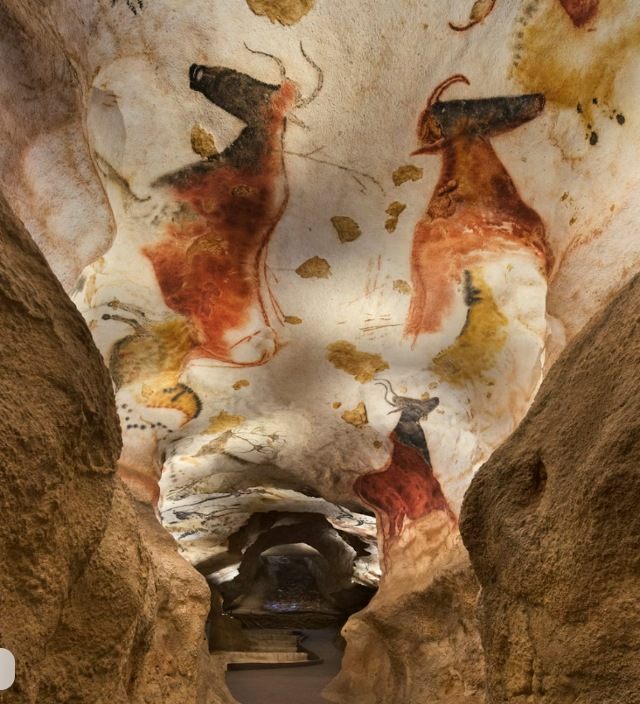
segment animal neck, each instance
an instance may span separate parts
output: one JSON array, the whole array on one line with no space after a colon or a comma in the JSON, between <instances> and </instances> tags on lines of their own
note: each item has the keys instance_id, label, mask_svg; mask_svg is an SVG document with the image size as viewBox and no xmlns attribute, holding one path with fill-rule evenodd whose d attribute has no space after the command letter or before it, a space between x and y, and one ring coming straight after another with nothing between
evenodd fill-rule
<instances>
[{"instance_id":1,"label":"animal neck","mask_svg":"<svg viewBox=\"0 0 640 704\"><path fill-rule=\"evenodd\" d=\"M483 207L496 210L508 210L520 200L511 178L495 152L488 138L462 135L446 141L443 150L443 162L440 177L431 202L429 211L432 216L443 217L450 217L462 206ZM443 199L446 200L447 207L443 207Z\"/></svg>"},{"instance_id":2,"label":"animal neck","mask_svg":"<svg viewBox=\"0 0 640 704\"><path fill-rule=\"evenodd\" d=\"M282 161L283 140L285 129L285 121L284 117L276 119L272 117L267 119L262 123L245 127L238 139L222 154L224 163L230 164L237 168L247 168L251 171L263 173L272 169L274 164Z\"/></svg>"},{"instance_id":3,"label":"animal neck","mask_svg":"<svg viewBox=\"0 0 640 704\"><path fill-rule=\"evenodd\" d=\"M408 447L412 447L419 451L425 461L430 464L430 457L426 439L424 432L419 422L410 413L402 412L398 422L393 432L399 441Z\"/></svg>"}]
</instances>

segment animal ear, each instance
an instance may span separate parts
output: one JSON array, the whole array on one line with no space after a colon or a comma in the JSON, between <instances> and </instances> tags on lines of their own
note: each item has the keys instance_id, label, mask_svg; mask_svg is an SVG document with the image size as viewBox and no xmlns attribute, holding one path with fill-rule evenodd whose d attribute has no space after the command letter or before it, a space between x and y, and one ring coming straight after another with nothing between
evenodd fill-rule
<instances>
[{"instance_id":1,"label":"animal ear","mask_svg":"<svg viewBox=\"0 0 640 704\"><path fill-rule=\"evenodd\" d=\"M425 154L432 154L436 153L441 150L444 145L445 141L443 138L438 140L430 143L410 153L410 156L413 156Z\"/></svg>"}]
</instances>

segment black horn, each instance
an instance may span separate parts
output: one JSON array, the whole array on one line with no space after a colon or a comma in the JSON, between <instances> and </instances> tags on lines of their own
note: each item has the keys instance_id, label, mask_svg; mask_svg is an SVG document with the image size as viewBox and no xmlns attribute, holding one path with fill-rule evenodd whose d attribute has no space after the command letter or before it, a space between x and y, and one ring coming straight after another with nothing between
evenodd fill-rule
<instances>
[{"instance_id":1,"label":"black horn","mask_svg":"<svg viewBox=\"0 0 640 704\"><path fill-rule=\"evenodd\" d=\"M306 61L313 67L317 75L317 81L316 86L312 93L306 98L301 98L296 104L296 108L303 108L307 106L317 98L323 87L324 77L322 69L307 55L301 41L300 46L301 52Z\"/></svg>"}]
</instances>

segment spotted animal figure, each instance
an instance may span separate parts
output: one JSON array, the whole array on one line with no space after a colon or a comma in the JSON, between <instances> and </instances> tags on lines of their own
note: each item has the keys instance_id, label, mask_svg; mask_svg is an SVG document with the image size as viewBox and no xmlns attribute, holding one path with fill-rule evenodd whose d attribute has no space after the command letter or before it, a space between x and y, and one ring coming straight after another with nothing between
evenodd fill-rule
<instances>
[{"instance_id":1,"label":"spotted animal figure","mask_svg":"<svg viewBox=\"0 0 640 704\"><path fill-rule=\"evenodd\" d=\"M145 312L136 306L113 300L107 305L118 312L103 314L101 319L124 323L132 327L132 333L120 339L113 345L109 357L109 367L116 392L137 382L141 386L138 401L145 408L160 408L180 411L183 415L182 425L197 417L202 409L201 400L195 391L179 380L184 357L195 344L194 336L187 322L176 317L158 321L149 320Z\"/></svg>"},{"instance_id":2,"label":"spotted animal figure","mask_svg":"<svg viewBox=\"0 0 640 704\"><path fill-rule=\"evenodd\" d=\"M456 82L469 83L466 77L458 74L446 80L434 90L418 122L418 149L416 155L441 153L443 160L440 176L425 214L415 226L411 256L412 297L404 334L414 342L422 334L439 332L455 304L457 291L463 280L464 272L475 268L492 258L517 254L527 255L538 263L540 271L545 275L551 263L551 255L547 243L543 224L537 213L523 202L513 181L491 145L491 138L516 128L539 115L545 104L544 96L539 94L472 100L439 101L443 91Z\"/></svg>"},{"instance_id":3,"label":"spotted animal figure","mask_svg":"<svg viewBox=\"0 0 640 704\"><path fill-rule=\"evenodd\" d=\"M396 538L402 531L405 520L417 520L436 510L444 511L451 519L455 519L432 468L427 442L420 422L439 405L439 398L418 399L398 396L388 381L382 380L376 383L385 387L385 399L395 408L389 413L399 413L398 421L390 436L392 443L392 454L386 466L380 471L358 477L354 484L355 493L367 504L383 514L383 531L387 541Z\"/></svg>"},{"instance_id":4,"label":"spotted animal figure","mask_svg":"<svg viewBox=\"0 0 640 704\"><path fill-rule=\"evenodd\" d=\"M198 342L185 361L195 358L209 358L231 366L252 366L264 364L277 352L284 317L271 289L266 261L269 241L287 205L289 189L283 156L283 141L288 119L298 120L291 114L294 108L304 107L318 94L319 86L309 98L303 100L296 84L287 78L280 61L281 79L280 85L271 85L229 68L192 65L190 71L190 89L200 92L207 100L243 121L246 125L237 139L220 153L161 178L155 185L169 190L169 200L174 202L174 216L164 225L164 237L143 249L153 266L165 303L174 311L190 321Z\"/></svg>"}]
</instances>

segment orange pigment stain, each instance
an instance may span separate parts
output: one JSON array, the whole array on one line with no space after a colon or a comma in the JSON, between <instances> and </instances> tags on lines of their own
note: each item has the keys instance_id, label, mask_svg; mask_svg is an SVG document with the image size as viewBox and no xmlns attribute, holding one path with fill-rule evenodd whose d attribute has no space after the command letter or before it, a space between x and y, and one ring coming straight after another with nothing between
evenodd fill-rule
<instances>
[{"instance_id":1,"label":"orange pigment stain","mask_svg":"<svg viewBox=\"0 0 640 704\"><path fill-rule=\"evenodd\" d=\"M595 18L599 10L599 0L560 0L560 4L567 13L576 28L581 28Z\"/></svg>"},{"instance_id":2,"label":"orange pigment stain","mask_svg":"<svg viewBox=\"0 0 640 704\"><path fill-rule=\"evenodd\" d=\"M266 256L269 240L286 207L288 191L282 151L287 112L295 102L296 85L285 79L271 102L262 107L262 147L254 162L237 167L229 163L211 170L197 169L171 186L175 202L186 206L177 222L167 223L161 240L144 248L144 253L151 260L166 305L191 322L198 343L186 359L209 358L236 365L253 366L267 362L278 349L277 332L285 319L270 290L267 278ZM250 362L243 362L236 357L234 349L255 335L264 335L264 327L272 331L273 349L264 351L261 358Z\"/></svg>"},{"instance_id":3,"label":"orange pigment stain","mask_svg":"<svg viewBox=\"0 0 640 704\"><path fill-rule=\"evenodd\" d=\"M513 181L491 145L489 136L508 131L535 115L535 95L529 109L516 119L502 113L506 99L495 99L496 107L492 114L491 100L477 101L479 108L475 115L472 107L457 108L460 115L456 122L437 124L440 106L470 105L475 101L456 101L447 104L431 101L419 121L418 136L423 146L416 153L442 153L443 161L440 176L426 213L415 226L411 257L411 281L413 292L404 334L415 341L421 334L441 332L444 321L453 310L458 290L466 270L474 268L495 255L528 252L539 261L541 269L546 273L551 263L551 254L546 241L544 226L538 214L523 202ZM436 95L453 82L467 81L463 76L454 76L435 91Z\"/></svg>"},{"instance_id":4,"label":"orange pigment stain","mask_svg":"<svg viewBox=\"0 0 640 704\"><path fill-rule=\"evenodd\" d=\"M426 214L415 226L411 258L411 266L413 294L405 330L406 336L416 339L420 334L440 332L444 320L453 310L457 288L461 283L464 270L478 266L486 257L487 253L508 253L526 250L538 258L545 269L549 258L542 221L535 211L523 203L512 180L487 139L472 140L462 137L445 149L442 172Z\"/></svg>"}]
</instances>

